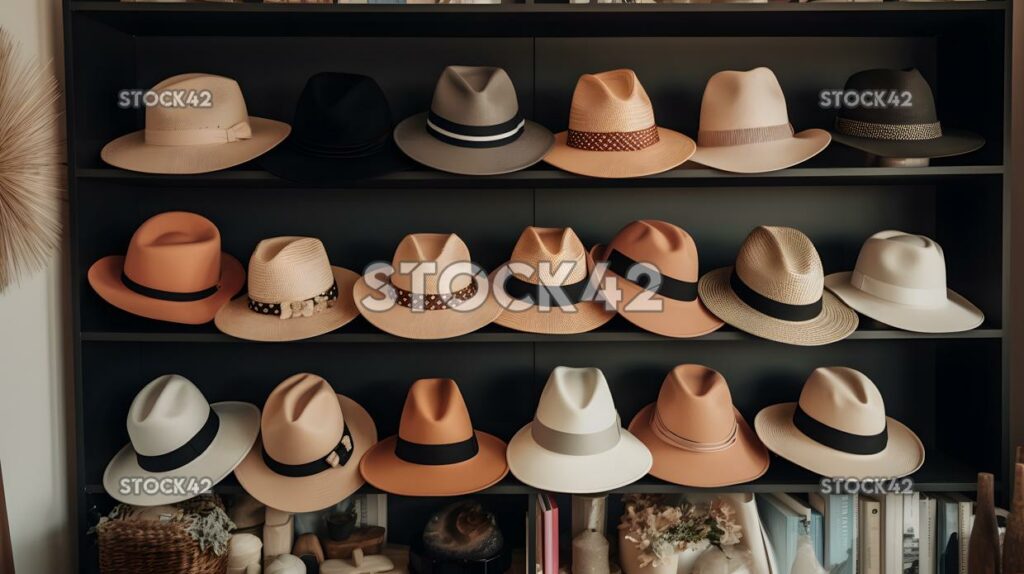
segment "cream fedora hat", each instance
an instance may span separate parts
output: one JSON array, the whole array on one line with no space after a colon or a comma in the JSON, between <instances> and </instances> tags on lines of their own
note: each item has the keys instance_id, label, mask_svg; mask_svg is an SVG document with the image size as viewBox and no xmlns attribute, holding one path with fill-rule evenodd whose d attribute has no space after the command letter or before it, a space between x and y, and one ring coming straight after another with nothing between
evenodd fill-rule
<instances>
[{"instance_id":1,"label":"cream fedora hat","mask_svg":"<svg viewBox=\"0 0 1024 574\"><path fill-rule=\"evenodd\" d=\"M928 237L896 231L882 231L869 238L862 247L854 271L831 274L825 278L825 286L851 307L863 314L888 325L915 332L938 333L966 331L979 326L984 320L984 314L969 301L946 286L946 269L943 251L940 245Z\"/></svg>"},{"instance_id":2,"label":"cream fedora hat","mask_svg":"<svg viewBox=\"0 0 1024 574\"><path fill-rule=\"evenodd\" d=\"M519 431L508 444L508 462L512 474L526 484L545 491L568 493L591 493L604 492L635 482L647 474L652 465L652 456L647 447L622 426L607 382L602 372L595 368L556 367L552 372L542 393L534 420Z\"/></svg>"},{"instance_id":3,"label":"cream fedora hat","mask_svg":"<svg viewBox=\"0 0 1024 574\"><path fill-rule=\"evenodd\" d=\"M740 173L761 173L787 168L807 160L821 152L832 141L829 132L821 129L810 129L795 133L789 120L785 96L773 71L764 66L747 71L721 71L710 77L703 95L696 152L692 158L694 162L725 171Z\"/></svg>"},{"instance_id":4,"label":"cream fedora hat","mask_svg":"<svg viewBox=\"0 0 1024 574\"><path fill-rule=\"evenodd\" d=\"M104 488L111 497L121 502L137 506L160 506L185 501L218 483L228 476L250 451L258 435L260 411L256 406L241 402L224 402L209 404L199 389L189 379L172 374L159 377L145 386L134 398L127 417L127 428L131 443L123 448L108 464L103 477ZM197 487L195 492L171 492L157 485L156 481L161 479L184 480L185 489ZM148 480L155 487L151 488L143 482Z\"/></svg>"},{"instance_id":5,"label":"cream fedora hat","mask_svg":"<svg viewBox=\"0 0 1024 574\"><path fill-rule=\"evenodd\" d=\"M861 478L905 476L917 471L924 463L925 449L916 434L900 422L886 416L883 398L874 383L861 372L847 367L826 367L816 369L806 381L797 403L784 403L765 408L755 417L755 430L764 443L775 454L823 476Z\"/></svg>"}]
</instances>

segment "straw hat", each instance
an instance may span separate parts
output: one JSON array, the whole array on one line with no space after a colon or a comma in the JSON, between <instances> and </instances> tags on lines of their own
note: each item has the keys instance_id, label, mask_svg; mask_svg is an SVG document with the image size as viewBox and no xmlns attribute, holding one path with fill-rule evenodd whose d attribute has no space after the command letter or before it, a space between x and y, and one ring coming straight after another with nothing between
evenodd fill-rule
<instances>
[{"instance_id":1,"label":"straw hat","mask_svg":"<svg viewBox=\"0 0 1024 574\"><path fill-rule=\"evenodd\" d=\"M594 177L615 178L638 177L665 172L681 164L693 155L695 147L694 141L682 134L656 125L652 103L633 70L620 69L596 74L586 74L580 77L574 92L570 111L568 131L555 134L555 144L544 158L547 163L570 172Z\"/></svg>"},{"instance_id":2,"label":"straw hat","mask_svg":"<svg viewBox=\"0 0 1024 574\"><path fill-rule=\"evenodd\" d=\"M785 96L773 71L763 66L749 71L720 71L710 78L703 94L696 154L692 158L694 162L725 171L741 173L761 173L787 168L807 160L821 152L831 141L831 135L825 130L811 129L796 133L789 120Z\"/></svg>"},{"instance_id":3,"label":"straw hat","mask_svg":"<svg viewBox=\"0 0 1024 574\"><path fill-rule=\"evenodd\" d=\"M359 314L351 295L358 274L344 268L331 266L325 248L320 240L307 237L277 237L263 240L258 244L249 262L248 295L231 301L216 314L215 325L224 333L244 339L260 341L290 341L310 338L333 331L347 324Z\"/></svg>"},{"instance_id":4,"label":"straw hat","mask_svg":"<svg viewBox=\"0 0 1024 574\"><path fill-rule=\"evenodd\" d=\"M436 378L417 380L409 390L402 413L398 434L382 440L367 453L360 464L362 474L369 483L388 493L407 496L451 496L469 494L482 490L499 482L508 472L505 442L490 434L474 430L466 404L454 380Z\"/></svg>"},{"instance_id":5,"label":"straw hat","mask_svg":"<svg viewBox=\"0 0 1024 574\"><path fill-rule=\"evenodd\" d=\"M924 464L925 452L920 439L907 427L886 415L882 396L872 381L861 372L847 367L817 368L807 380L797 403L784 403L765 408L755 417L755 427L758 435L770 451L822 476L860 478L905 476L915 472Z\"/></svg>"},{"instance_id":6,"label":"straw hat","mask_svg":"<svg viewBox=\"0 0 1024 574\"><path fill-rule=\"evenodd\" d=\"M797 345L821 345L847 338L858 326L857 314L832 294L823 290L824 279L821 261L811 241L801 232L793 228L761 226L754 229L742 244L734 266L714 270L701 277L698 287L701 299L713 313L730 325L752 334L775 341Z\"/></svg>"},{"instance_id":7,"label":"straw hat","mask_svg":"<svg viewBox=\"0 0 1024 574\"><path fill-rule=\"evenodd\" d=\"M188 324L202 324L211 321L217 311L242 289L246 272L235 258L221 251L221 238L218 228L205 217L190 212L167 212L151 217L138 228L130 240L126 255L104 257L92 265L88 272L88 281L98 295L111 304L130 313L151 319Z\"/></svg>"},{"instance_id":8,"label":"straw hat","mask_svg":"<svg viewBox=\"0 0 1024 574\"><path fill-rule=\"evenodd\" d=\"M102 149L101 156L104 161L117 167L139 172L163 174L198 174L221 170L250 161L271 149L287 137L291 128L283 122L249 116L241 89L234 79L206 74L190 73L172 77L161 82L151 90L168 102L146 108L145 129L117 138ZM184 96L184 104L173 101Z\"/></svg>"}]
</instances>

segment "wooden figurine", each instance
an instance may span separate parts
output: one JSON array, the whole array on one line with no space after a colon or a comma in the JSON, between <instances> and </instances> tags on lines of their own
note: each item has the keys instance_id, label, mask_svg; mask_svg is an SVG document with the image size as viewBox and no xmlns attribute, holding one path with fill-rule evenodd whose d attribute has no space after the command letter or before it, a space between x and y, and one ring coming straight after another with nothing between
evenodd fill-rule
<instances>
[{"instance_id":1,"label":"wooden figurine","mask_svg":"<svg viewBox=\"0 0 1024 574\"><path fill-rule=\"evenodd\" d=\"M381 553L386 533L385 528L377 526L357 527L344 541L336 541L328 539L321 540L327 559L348 559L353 556L353 552L357 547L366 555L377 554Z\"/></svg>"},{"instance_id":2,"label":"wooden figurine","mask_svg":"<svg viewBox=\"0 0 1024 574\"><path fill-rule=\"evenodd\" d=\"M1022 449L1018 447L1018 457L1015 466L1014 487L1012 495L1012 500L1003 543L1002 568L1003 574L1019 574L1024 573L1024 465L1019 461Z\"/></svg>"},{"instance_id":3,"label":"wooden figurine","mask_svg":"<svg viewBox=\"0 0 1024 574\"><path fill-rule=\"evenodd\" d=\"M14 565L13 552L5 494L3 483L2 468L0 468L0 574L14 574Z\"/></svg>"},{"instance_id":4,"label":"wooden figurine","mask_svg":"<svg viewBox=\"0 0 1024 574\"><path fill-rule=\"evenodd\" d=\"M977 501L975 511L975 518L969 541L968 552L968 574L1001 574L1000 559L999 535L994 505L994 476L989 473L979 473L977 485Z\"/></svg>"},{"instance_id":5,"label":"wooden figurine","mask_svg":"<svg viewBox=\"0 0 1024 574\"><path fill-rule=\"evenodd\" d=\"M394 570L395 565L390 559L383 555L364 555L361 549L357 548L353 551L352 561L333 559L325 561L321 566L320 570L321 574L379 574Z\"/></svg>"}]
</instances>

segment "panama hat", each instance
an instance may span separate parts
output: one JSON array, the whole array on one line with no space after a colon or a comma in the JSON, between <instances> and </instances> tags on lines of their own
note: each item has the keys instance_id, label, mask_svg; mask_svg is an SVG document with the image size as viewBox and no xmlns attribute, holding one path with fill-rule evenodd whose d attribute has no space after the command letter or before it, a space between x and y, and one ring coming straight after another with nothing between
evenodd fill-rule
<instances>
[{"instance_id":1,"label":"panama hat","mask_svg":"<svg viewBox=\"0 0 1024 574\"><path fill-rule=\"evenodd\" d=\"M803 162L818 154L830 144L831 136L826 130L810 129L795 133L789 120L785 96L773 71L763 66L749 71L720 71L709 79L703 95L696 152L692 158L694 162L725 171L740 173L760 173L783 169Z\"/></svg>"},{"instance_id":2,"label":"panama hat","mask_svg":"<svg viewBox=\"0 0 1024 574\"><path fill-rule=\"evenodd\" d=\"M88 281L99 296L112 305L135 315L158 320L188 324L201 324L210 322L217 311L242 289L246 272L235 258L221 251L221 236L216 226L203 216L188 212L165 212L149 218L134 232L124 256L107 256L95 262L88 271Z\"/></svg>"},{"instance_id":3,"label":"panama hat","mask_svg":"<svg viewBox=\"0 0 1024 574\"><path fill-rule=\"evenodd\" d=\"M151 89L161 101L146 107L145 129L117 138L102 149L101 158L110 165L133 171L160 174L200 174L224 169L250 161L271 149L287 137L291 128L283 122L249 116L241 89L234 79L205 74L191 73L170 77Z\"/></svg>"},{"instance_id":4,"label":"panama hat","mask_svg":"<svg viewBox=\"0 0 1024 574\"><path fill-rule=\"evenodd\" d=\"M615 178L639 177L665 172L680 165L692 156L696 147L692 139L678 132L657 126L652 103L635 73L627 68L594 74L585 74L579 78L573 95L569 118L568 130L555 135L555 143L544 159L548 163L566 171L592 177Z\"/></svg>"},{"instance_id":5,"label":"panama hat","mask_svg":"<svg viewBox=\"0 0 1024 574\"><path fill-rule=\"evenodd\" d=\"M648 473L652 464L651 453L644 444L622 427L609 387L602 372L595 368L556 367L552 372L542 393L534 420L521 429L509 442L508 459L510 470L520 481L541 490L573 494L604 492L635 482Z\"/></svg>"},{"instance_id":6,"label":"panama hat","mask_svg":"<svg viewBox=\"0 0 1024 574\"><path fill-rule=\"evenodd\" d=\"M156 506L184 502L225 479L247 455L257 438L260 412L256 406L241 402L225 402L209 404L199 389L185 377L171 374L159 377L145 386L133 399L127 418L127 428L131 443L117 453L107 466L103 478L104 488L111 497L121 502L137 506ZM185 480L182 491L166 490L158 483L160 479ZM195 492L186 492L194 486Z\"/></svg>"},{"instance_id":7,"label":"panama hat","mask_svg":"<svg viewBox=\"0 0 1024 574\"><path fill-rule=\"evenodd\" d=\"M701 299L713 313L730 325L754 335L775 341L797 345L822 345L844 339L858 327L858 315L831 293L824 290L824 275L819 255L810 240L798 230L786 227L761 226L754 229L744 241L736 258L735 266L717 269L701 277L698 288Z\"/></svg>"},{"instance_id":8,"label":"panama hat","mask_svg":"<svg viewBox=\"0 0 1024 574\"><path fill-rule=\"evenodd\" d=\"M905 425L886 416L883 398L874 383L861 372L847 367L817 368L806 381L797 403L784 403L765 408L755 417L755 428L758 435L771 452L823 476L861 478L905 476L917 471L924 463L925 451L920 439Z\"/></svg>"},{"instance_id":9,"label":"panama hat","mask_svg":"<svg viewBox=\"0 0 1024 574\"><path fill-rule=\"evenodd\" d=\"M409 390L401 416L398 434L381 441L368 452L360 464L362 474L369 483L388 493L407 496L452 496L474 493L496 484L508 473L505 442L490 434L474 430L468 409L454 379L433 378L417 380Z\"/></svg>"}]
</instances>

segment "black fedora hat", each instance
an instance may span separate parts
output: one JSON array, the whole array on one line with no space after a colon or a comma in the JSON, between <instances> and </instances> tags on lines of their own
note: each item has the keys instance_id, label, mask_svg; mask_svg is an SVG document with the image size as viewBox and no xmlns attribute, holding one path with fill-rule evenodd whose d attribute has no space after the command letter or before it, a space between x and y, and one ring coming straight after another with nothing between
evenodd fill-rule
<instances>
[{"instance_id":1,"label":"black fedora hat","mask_svg":"<svg viewBox=\"0 0 1024 574\"><path fill-rule=\"evenodd\" d=\"M262 164L266 170L282 178L302 183L331 185L373 177L404 169L411 165L392 142L393 119L387 99L375 80L363 75L340 73L319 73L309 78L299 99L293 121L293 132L273 153L263 156Z\"/></svg>"},{"instance_id":2,"label":"black fedora hat","mask_svg":"<svg viewBox=\"0 0 1024 574\"><path fill-rule=\"evenodd\" d=\"M899 158L934 158L965 154L981 148L985 140L979 135L962 130L950 129L940 123L930 85L918 70L873 69L855 73L846 82L844 94L867 95L871 98L858 98L858 105L841 107L836 118L832 140L880 157Z\"/></svg>"}]
</instances>

